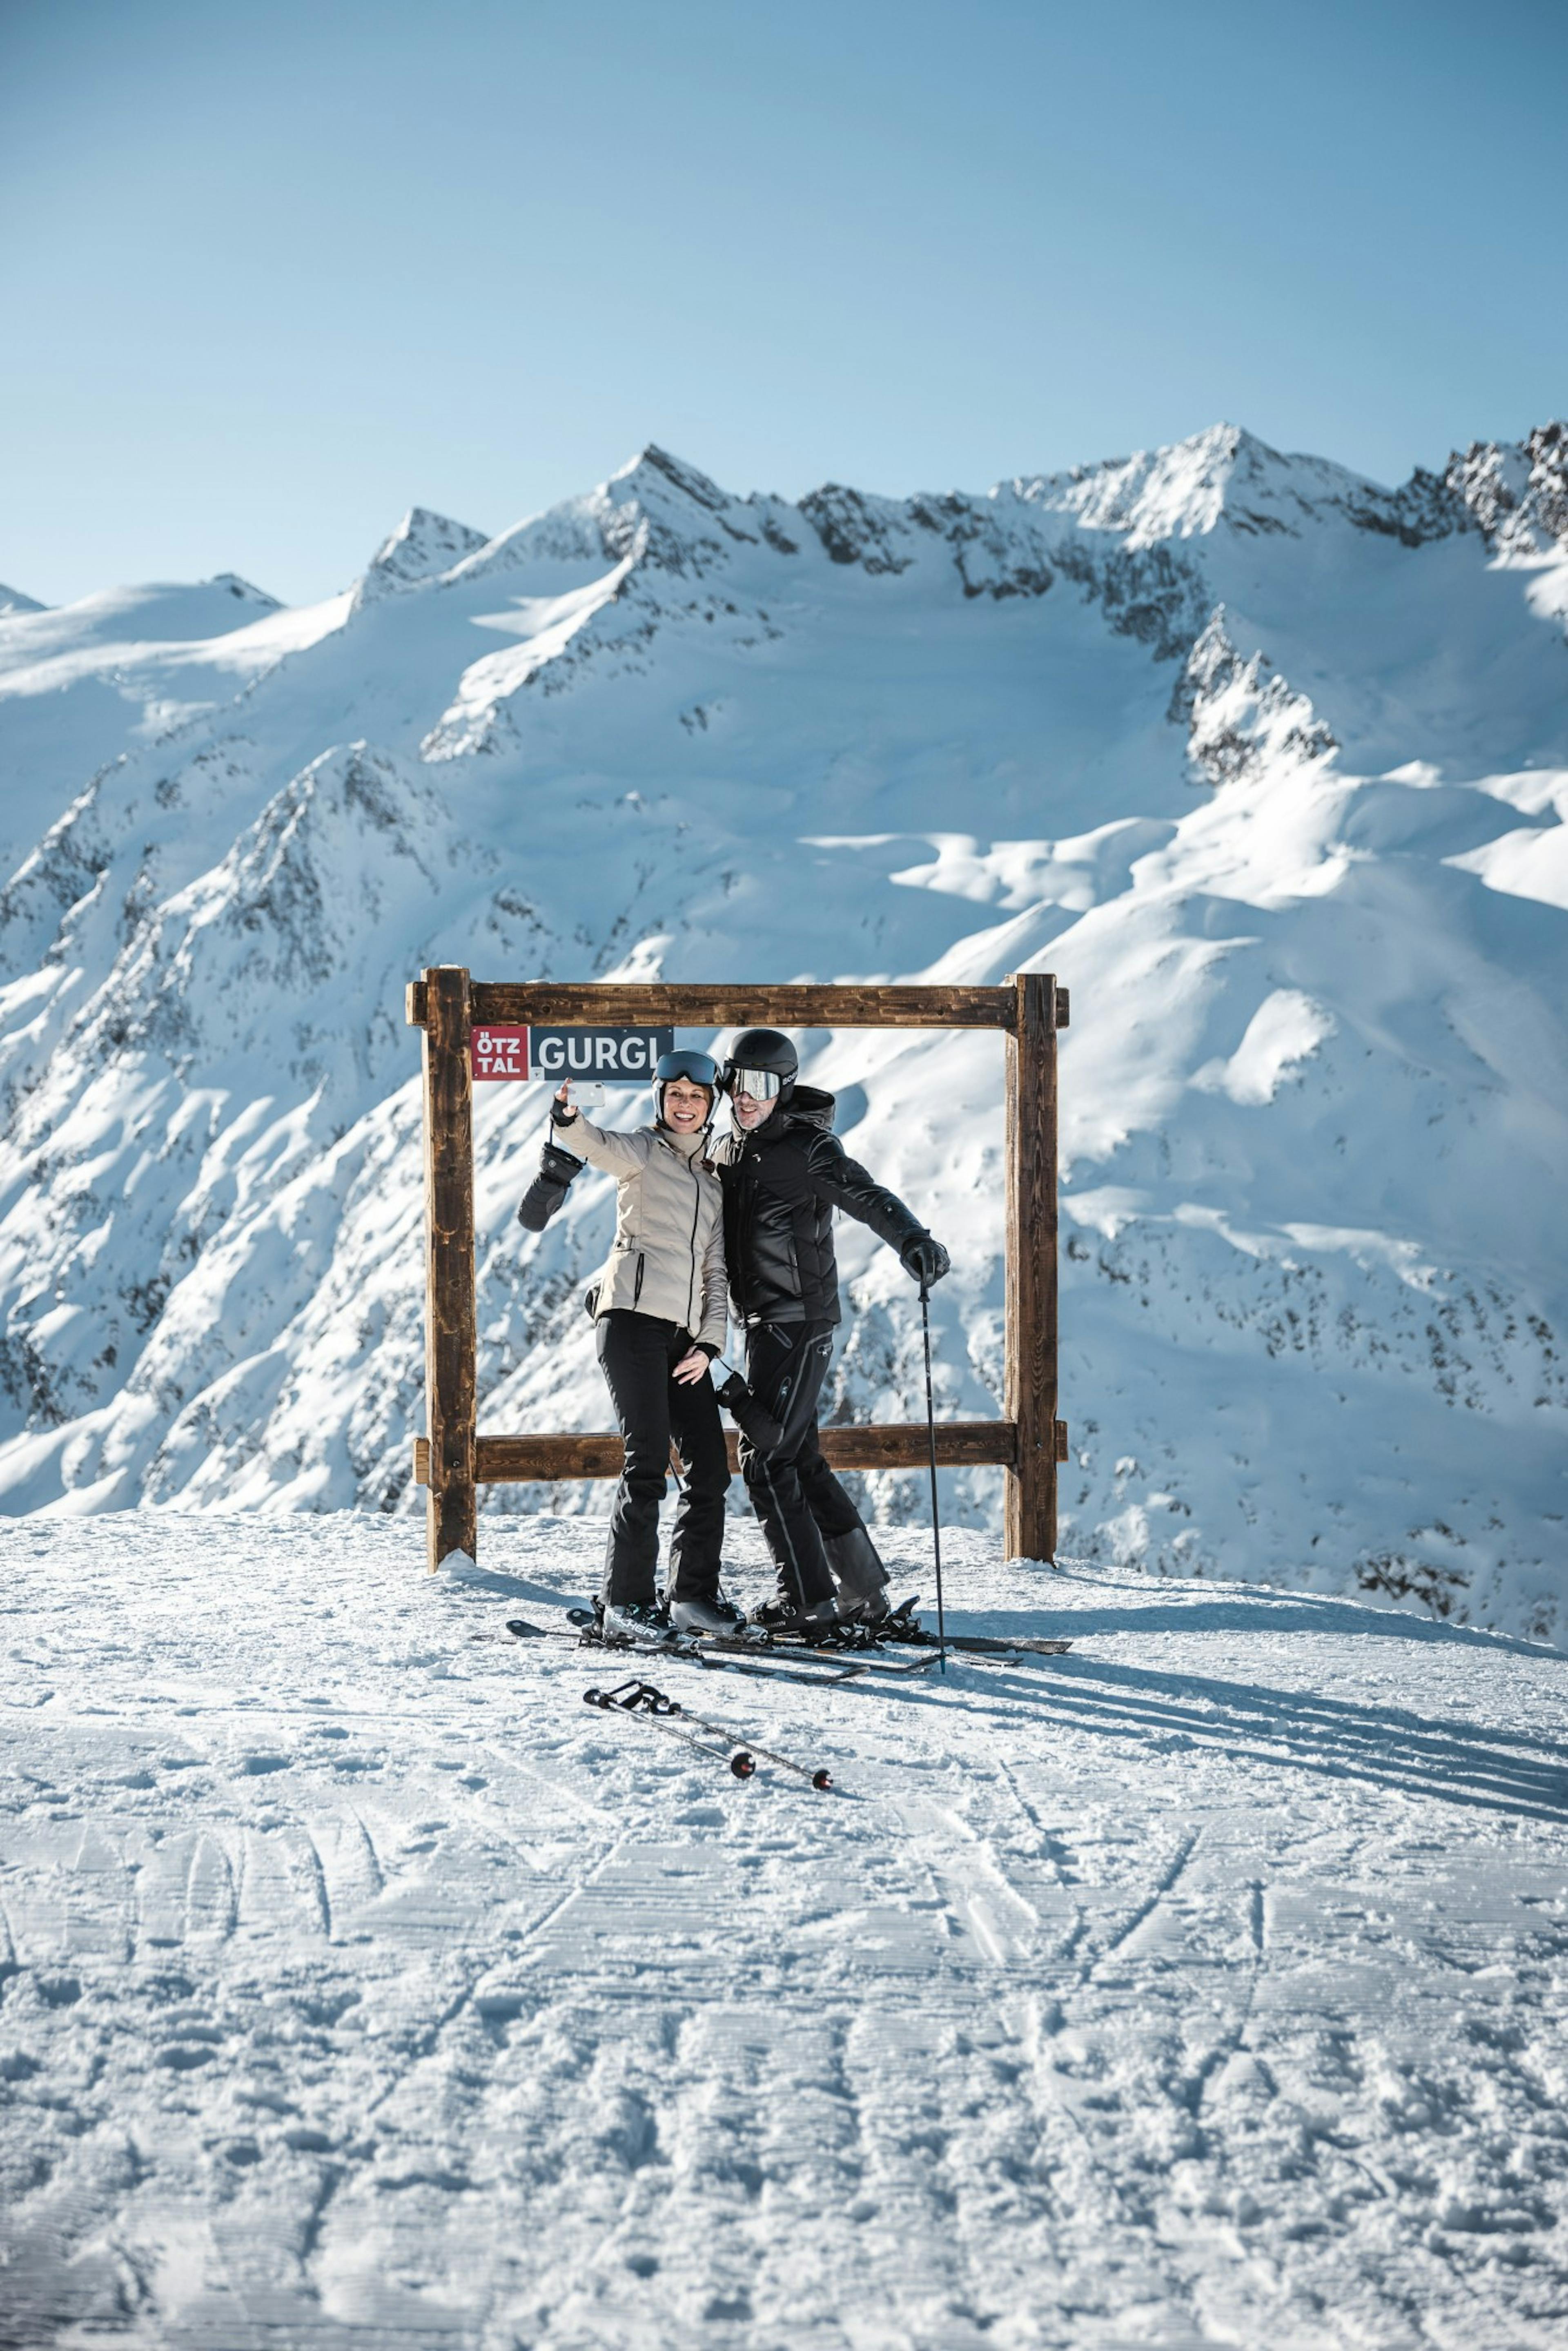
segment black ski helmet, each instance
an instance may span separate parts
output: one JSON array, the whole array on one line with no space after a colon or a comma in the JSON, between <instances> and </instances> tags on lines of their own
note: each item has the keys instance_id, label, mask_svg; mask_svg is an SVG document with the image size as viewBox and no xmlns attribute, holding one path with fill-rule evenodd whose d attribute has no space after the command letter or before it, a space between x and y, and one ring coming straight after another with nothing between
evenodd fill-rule
<instances>
[{"instance_id":1,"label":"black ski helmet","mask_svg":"<svg viewBox=\"0 0 1568 2351\"><path fill-rule=\"evenodd\" d=\"M770 1072L779 1080L778 1098L781 1106L787 1103L794 1089L800 1062L795 1046L786 1035L773 1029L755 1028L743 1030L732 1042L720 1073L719 1083L726 1094L733 1096L737 1073L747 1070Z\"/></svg>"}]
</instances>

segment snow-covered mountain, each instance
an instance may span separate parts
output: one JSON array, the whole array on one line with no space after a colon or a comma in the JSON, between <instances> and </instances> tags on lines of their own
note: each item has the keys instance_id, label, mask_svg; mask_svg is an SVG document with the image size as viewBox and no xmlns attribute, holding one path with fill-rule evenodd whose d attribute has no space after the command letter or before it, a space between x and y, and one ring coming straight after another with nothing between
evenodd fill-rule
<instances>
[{"instance_id":1,"label":"snow-covered mountain","mask_svg":"<svg viewBox=\"0 0 1568 2351\"><path fill-rule=\"evenodd\" d=\"M1551 424L1518 446L1481 444L1394 492L1225 425L1158 453L965 495L885 500L831 484L800 501L735 496L655 447L596 490L494 538L415 508L342 596L287 611L240 580L118 591L57 611L0 597L0 820L10 879L0 897L4 1507L70 1513L128 1506L405 1507L422 1376L417 1057L402 984L427 961L465 961L481 977L995 977L1049 966L1073 989L1063 1064L1064 1549L1090 1559L1377 1593L1546 1636L1563 1631L1567 1294L1559 1223L1568 1146L1568 434ZM955 1249L938 1306L943 1411L996 1409L1002 1311L998 1040L902 1032L810 1040L813 1077L842 1092L841 1131ZM479 1092L482 1426L602 1426L607 1414L577 1297L609 1231L606 1186L587 1177L538 1239L512 1221L544 1115L536 1088ZM912 1291L892 1259L844 1230L854 1308L840 1359L841 1410L892 1418L918 1409ZM951 1507L976 1520L997 1509L995 1472L953 1473ZM872 1498L884 1516L917 1508L913 1481L888 1477ZM496 1499L559 1508L559 1489Z\"/></svg>"}]
</instances>

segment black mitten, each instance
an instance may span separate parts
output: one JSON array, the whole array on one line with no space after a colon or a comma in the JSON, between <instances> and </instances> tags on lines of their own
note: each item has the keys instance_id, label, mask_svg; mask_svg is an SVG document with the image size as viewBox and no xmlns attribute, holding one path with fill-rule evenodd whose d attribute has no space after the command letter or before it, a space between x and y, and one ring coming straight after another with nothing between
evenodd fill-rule
<instances>
[{"instance_id":1,"label":"black mitten","mask_svg":"<svg viewBox=\"0 0 1568 2351\"><path fill-rule=\"evenodd\" d=\"M563 1202L570 1185L584 1163L548 1140L542 1149L539 1171L525 1194L518 1210L518 1221L529 1231L540 1232Z\"/></svg>"}]
</instances>

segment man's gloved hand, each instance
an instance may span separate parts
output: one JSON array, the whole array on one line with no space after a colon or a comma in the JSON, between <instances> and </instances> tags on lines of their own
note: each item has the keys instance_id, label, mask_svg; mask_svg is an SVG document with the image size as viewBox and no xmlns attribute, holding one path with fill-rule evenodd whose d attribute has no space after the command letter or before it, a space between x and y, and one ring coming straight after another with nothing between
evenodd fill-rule
<instances>
[{"instance_id":1,"label":"man's gloved hand","mask_svg":"<svg viewBox=\"0 0 1568 2351\"><path fill-rule=\"evenodd\" d=\"M929 1290L950 1270L950 1259L945 1248L926 1232L914 1237L904 1245L900 1252L901 1261L904 1269L925 1290Z\"/></svg>"},{"instance_id":2,"label":"man's gloved hand","mask_svg":"<svg viewBox=\"0 0 1568 2351\"><path fill-rule=\"evenodd\" d=\"M716 1385L716 1395L730 1413L738 1426L758 1451L765 1454L773 1451L782 1440L782 1426L759 1405L739 1371L731 1371L722 1384Z\"/></svg>"}]
</instances>

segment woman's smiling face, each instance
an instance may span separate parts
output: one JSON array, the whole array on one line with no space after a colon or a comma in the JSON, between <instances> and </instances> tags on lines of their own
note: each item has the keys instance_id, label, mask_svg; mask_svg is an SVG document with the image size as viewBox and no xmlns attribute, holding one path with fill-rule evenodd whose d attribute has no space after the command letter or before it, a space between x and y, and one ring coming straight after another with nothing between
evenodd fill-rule
<instances>
[{"instance_id":1,"label":"woman's smiling face","mask_svg":"<svg viewBox=\"0 0 1568 2351\"><path fill-rule=\"evenodd\" d=\"M663 1123L674 1133L684 1134L698 1132L707 1123L710 1108L710 1096L706 1089L688 1079L678 1078L667 1081L663 1091Z\"/></svg>"}]
</instances>

